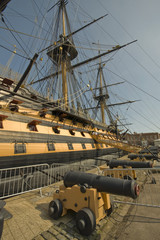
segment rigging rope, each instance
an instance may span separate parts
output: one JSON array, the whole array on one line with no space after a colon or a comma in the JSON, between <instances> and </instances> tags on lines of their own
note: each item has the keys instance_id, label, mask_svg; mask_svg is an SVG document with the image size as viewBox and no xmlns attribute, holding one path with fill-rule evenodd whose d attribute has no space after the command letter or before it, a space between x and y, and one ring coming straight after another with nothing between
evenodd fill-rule
<instances>
[{"instance_id":1,"label":"rigging rope","mask_svg":"<svg viewBox=\"0 0 160 240\"><path fill-rule=\"evenodd\" d=\"M28 58L29 58L29 56L27 52L25 50L22 45L12 32L11 30L10 32L13 37L17 42L20 46ZM5 24L8 29L9 29L9 28L5 20L4 19L4 14L2 18L4 20L2 20L4 24ZM9 23L11 25L12 29L14 29L11 23ZM20 36L21 41L25 44L21 38ZM9 20L7 20L6 16L5 19L9 22ZM19 36L19 35L18 34L18 36Z\"/></svg>"},{"instance_id":2,"label":"rigging rope","mask_svg":"<svg viewBox=\"0 0 160 240\"><path fill-rule=\"evenodd\" d=\"M27 36L37 39L43 40L47 42L51 42L47 39L42 38L29 34L19 31L9 28L0 26L1 29L7 30L11 32L15 32L15 33Z\"/></svg>"},{"instance_id":3,"label":"rigging rope","mask_svg":"<svg viewBox=\"0 0 160 240\"><path fill-rule=\"evenodd\" d=\"M8 49L8 48L0 44L0 48L1 47L8 51L12 53L14 52L15 54L16 55L28 60L31 60L31 58L29 58L17 53L16 51L16 53L12 50ZM17 49L17 48L16 47L16 49Z\"/></svg>"},{"instance_id":4,"label":"rigging rope","mask_svg":"<svg viewBox=\"0 0 160 240\"><path fill-rule=\"evenodd\" d=\"M126 82L133 86L147 95L151 97L159 102L160 102L160 99L159 99L152 95L147 92L141 88L132 83L128 80L123 77L122 77L119 75L115 73L107 68L107 70L117 76L122 79Z\"/></svg>"}]
</instances>

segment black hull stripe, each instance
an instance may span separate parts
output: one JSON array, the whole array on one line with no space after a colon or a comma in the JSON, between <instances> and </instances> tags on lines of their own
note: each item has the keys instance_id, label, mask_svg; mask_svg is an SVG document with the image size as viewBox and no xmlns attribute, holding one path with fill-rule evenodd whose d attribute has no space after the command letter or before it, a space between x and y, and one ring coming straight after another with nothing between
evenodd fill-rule
<instances>
[{"instance_id":1,"label":"black hull stripe","mask_svg":"<svg viewBox=\"0 0 160 240\"><path fill-rule=\"evenodd\" d=\"M111 153L117 152L117 149L113 148L110 148L106 149L98 149L81 151L55 152L43 154L25 155L21 155L6 157L0 157L0 169L5 168L15 167L31 165L46 163L48 164L57 163L67 163L80 161L86 159L92 158Z\"/></svg>"}]
</instances>

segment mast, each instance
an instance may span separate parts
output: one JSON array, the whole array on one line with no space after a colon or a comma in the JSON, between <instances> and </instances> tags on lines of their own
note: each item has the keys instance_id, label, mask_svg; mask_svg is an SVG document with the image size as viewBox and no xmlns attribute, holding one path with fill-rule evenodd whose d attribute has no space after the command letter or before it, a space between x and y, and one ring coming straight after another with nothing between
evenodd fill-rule
<instances>
[{"instance_id":1,"label":"mast","mask_svg":"<svg viewBox=\"0 0 160 240\"><path fill-rule=\"evenodd\" d=\"M101 111L102 123L105 123L105 119L104 106L104 98L101 97L100 100ZM102 96L103 92L102 94L103 90L102 81L102 72L101 61L101 57L100 60L99 67L100 81L100 86L99 93L100 91L100 96ZM100 50L99 53L100 55Z\"/></svg>"},{"instance_id":2,"label":"mast","mask_svg":"<svg viewBox=\"0 0 160 240\"><path fill-rule=\"evenodd\" d=\"M113 125L114 121L112 117L110 112L106 103L106 101L109 97L107 87L105 83L103 72L102 67L103 69L102 65L101 58L99 58L99 66L97 76L96 84L98 85L98 81L99 83L100 88L99 86L98 90L99 88L99 95L94 97L96 101L97 100L98 101L98 105L100 105L101 115L101 119L102 123L106 123L105 120L105 109L106 111L111 125L112 123ZM103 88L105 88L105 92L106 91L104 94ZM98 52L99 56L100 54L100 49ZM103 85L104 82L104 87ZM94 88L96 89L98 88Z\"/></svg>"},{"instance_id":3,"label":"mast","mask_svg":"<svg viewBox=\"0 0 160 240\"><path fill-rule=\"evenodd\" d=\"M36 61L38 57L38 54L35 54L32 59L31 59L29 64L27 68L21 78L13 91L15 94L21 86L24 81L26 77L30 71L32 67Z\"/></svg>"},{"instance_id":4,"label":"mast","mask_svg":"<svg viewBox=\"0 0 160 240\"><path fill-rule=\"evenodd\" d=\"M78 53L74 45L73 39L72 39L70 26L68 17L66 9L66 4L69 3L65 0L60 0L58 3L59 8L59 12L58 17L56 21L58 25L57 24L56 33L56 37L59 39L55 39L55 43L46 48L48 49L47 54L52 61L55 66L56 64L56 67L61 66L61 68L59 71L60 75L61 73L62 87L62 95L64 106L64 108L69 106L68 105L68 83L69 79L68 78L68 74L70 74L69 67L70 65L71 67L71 61L77 57Z\"/></svg>"},{"instance_id":5,"label":"mast","mask_svg":"<svg viewBox=\"0 0 160 240\"><path fill-rule=\"evenodd\" d=\"M62 88L64 100L65 107L68 103L68 89L67 85L66 72L66 67L67 55L65 51L63 55L63 48L62 50L61 49L62 59L61 65L62 73ZM63 27L63 31L62 44L64 44L64 40L66 35L65 30L66 32L65 27L65 14L64 10L65 6L64 0L61 0L62 13ZM62 49L63 47L62 45Z\"/></svg>"}]
</instances>

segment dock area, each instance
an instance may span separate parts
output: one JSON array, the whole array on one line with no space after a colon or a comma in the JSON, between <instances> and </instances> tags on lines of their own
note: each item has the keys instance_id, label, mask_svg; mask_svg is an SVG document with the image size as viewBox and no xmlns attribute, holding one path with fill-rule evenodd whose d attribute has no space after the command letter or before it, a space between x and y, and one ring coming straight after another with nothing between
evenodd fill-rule
<instances>
[{"instance_id":1,"label":"dock area","mask_svg":"<svg viewBox=\"0 0 160 240\"><path fill-rule=\"evenodd\" d=\"M99 240L116 239L123 240L128 239L132 240L136 239L140 240L142 239L148 240L152 239L155 240L159 239L160 234L160 230L159 226L160 222L160 207L139 206L130 204L114 204L114 209L110 216L106 217L100 221L95 230L89 237L85 237L79 234L75 222L75 213L69 211L68 214L57 220L50 218L48 214L48 206L52 198L53 193L63 182L59 182L46 187L42 188L42 192L36 190L26 193L5 199L6 204L5 208L12 216L11 218L4 221L4 227L2 236L2 240L55 240L67 240L72 239L77 240L86 239ZM160 199L160 193L160 191L154 191L150 193L150 188L147 188L148 194L152 194L152 198ZM139 198L142 203L146 196L142 191ZM159 185L160 173L159 173L154 175ZM160 200L158 201L156 206L160 205Z\"/></svg>"}]
</instances>

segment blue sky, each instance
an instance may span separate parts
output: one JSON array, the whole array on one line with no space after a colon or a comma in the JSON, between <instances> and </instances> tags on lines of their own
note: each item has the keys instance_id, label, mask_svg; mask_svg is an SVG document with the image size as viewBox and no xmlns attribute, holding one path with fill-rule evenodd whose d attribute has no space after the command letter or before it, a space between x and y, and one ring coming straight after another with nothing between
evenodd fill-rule
<instances>
[{"instance_id":1,"label":"blue sky","mask_svg":"<svg viewBox=\"0 0 160 240\"><path fill-rule=\"evenodd\" d=\"M122 45L133 40L137 39L137 42L119 51L114 55L113 60L108 63L104 68L104 73L109 84L120 81L127 80L124 84L110 88L111 100L117 101L136 100L141 100L130 105L124 105L116 109L119 114L120 119L127 119L123 122L133 123L128 126L131 132L160 132L160 59L160 50L159 46L160 40L160 32L159 28L160 20L160 13L159 15L160 4L159 0L88 0L72 0L74 6L78 6L72 17L75 21L72 22L71 26L73 30L76 30L77 24L77 14L81 14L81 23L82 25L107 13L109 14L108 16L88 28L88 32L84 32L90 35L89 40L103 44L103 48L119 44ZM21 17L16 15L11 9L15 9L34 21L35 17L38 13L34 2L38 3L40 8L45 1L45 7L54 5L55 1L30 0L26 2L25 0L11 0L7 8L4 13L17 30L30 34L32 33L29 22L21 23ZM10 43L18 45L5 30L0 29L0 37L1 44L7 46L11 49ZM7 53L0 47L1 54L0 63L5 65L12 53ZM21 58L14 58L17 60L12 62L13 67L18 70L21 63ZM90 53L86 51L86 55L90 56ZM67 8L71 8L68 3ZM0 26L4 26L1 21ZM36 50L36 42L34 46ZM83 10L85 15L82 15Z\"/></svg>"},{"instance_id":2,"label":"blue sky","mask_svg":"<svg viewBox=\"0 0 160 240\"><path fill-rule=\"evenodd\" d=\"M160 125L159 123L160 119L160 102L155 99L160 100L160 60L159 56L160 52L159 44L160 40L160 33L159 29L160 17L159 11L160 7L160 2L157 0L133 0L135 1L127 0L100 0L96 1L87 1L86 8L93 17L105 14L106 12L110 15L100 22L107 32L113 37L111 38L105 34L98 40L104 44L104 41L110 44L114 42L113 40L121 44L137 39L138 41L132 45L127 47L123 50L119 51L112 62L116 68L114 72L138 87L154 97L152 97L141 91L131 85L126 83L122 86L118 88L118 94L129 100L138 99L142 101L130 105L128 111L126 106L121 107L122 110L129 122L134 123L130 127L131 131L144 132L159 131ZM111 78L115 77L110 72L107 73ZM109 65L109 71L112 66ZM117 92L116 87L113 89Z\"/></svg>"}]
</instances>

